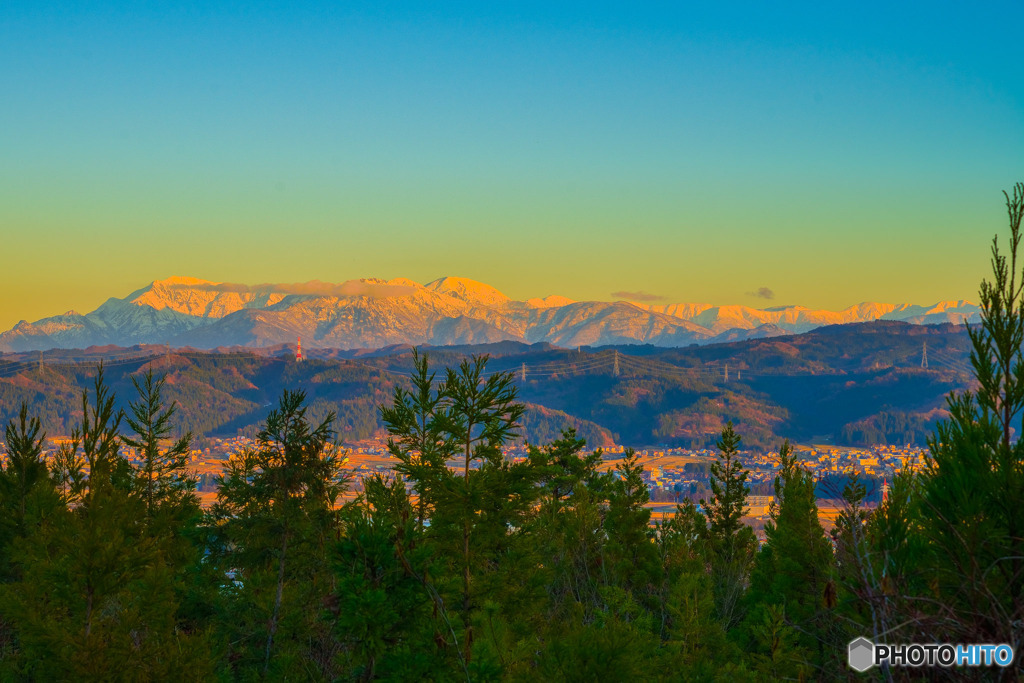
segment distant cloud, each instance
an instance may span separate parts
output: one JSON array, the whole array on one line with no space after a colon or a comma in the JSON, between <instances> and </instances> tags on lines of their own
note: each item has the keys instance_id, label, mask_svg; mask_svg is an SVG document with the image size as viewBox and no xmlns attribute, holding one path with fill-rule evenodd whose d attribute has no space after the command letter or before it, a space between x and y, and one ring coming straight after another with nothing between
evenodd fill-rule
<instances>
[{"instance_id":1,"label":"distant cloud","mask_svg":"<svg viewBox=\"0 0 1024 683\"><path fill-rule=\"evenodd\" d=\"M760 287L757 291L751 292L747 292L747 295L769 300L774 298L775 294L774 294L773 290L767 287Z\"/></svg>"},{"instance_id":2,"label":"distant cloud","mask_svg":"<svg viewBox=\"0 0 1024 683\"><path fill-rule=\"evenodd\" d=\"M611 296L617 299L646 302L651 302L664 300L666 297L660 295L652 294L641 291L632 292L628 291L617 291L611 293Z\"/></svg>"}]
</instances>

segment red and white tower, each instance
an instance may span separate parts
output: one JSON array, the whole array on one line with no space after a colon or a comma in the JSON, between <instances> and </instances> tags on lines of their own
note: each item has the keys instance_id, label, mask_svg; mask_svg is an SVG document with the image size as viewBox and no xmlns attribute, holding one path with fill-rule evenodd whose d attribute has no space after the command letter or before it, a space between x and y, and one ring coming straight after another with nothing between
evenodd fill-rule
<instances>
[{"instance_id":1,"label":"red and white tower","mask_svg":"<svg viewBox=\"0 0 1024 683\"><path fill-rule=\"evenodd\" d=\"M883 479L882 490L882 502L885 503L888 498L889 487L887 479Z\"/></svg>"},{"instance_id":2,"label":"red and white tower","mask_svg":"<svg viewBox=\"0 0 1024 683\"><path fill-rule=\"evenodd\" d=\"M297 342L296 357L296 362L303 362L304 358L301 345L301 337L299 337Z\"/></svg>"}]
</instances>

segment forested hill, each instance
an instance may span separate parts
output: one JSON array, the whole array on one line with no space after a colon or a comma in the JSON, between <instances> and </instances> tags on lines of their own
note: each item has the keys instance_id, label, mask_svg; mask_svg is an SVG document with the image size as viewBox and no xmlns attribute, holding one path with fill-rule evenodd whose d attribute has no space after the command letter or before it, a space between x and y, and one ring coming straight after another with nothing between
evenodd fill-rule
<instances>
[{"instance_id":1,"label":"forested hill","mask_svg":"<svg viewBox=\"0 0 1024 683\"><path fill-rule=\"evenodd\" d=\"M474 354L490 354L489 371L513 371L528 409L522 424L531 443L548 443L565 426L573 426L592 444L700 446L714 442L727 419L733 421L749 446L769 446L783 437L799 440L828 440L839 444L922 443L942 414L948 392L965 388L969 380L968 339L963 326L877 322L826 327L805 334L708 346L670 349L636 345L565 350L545 344L504 343L424 348L438 372ZM130 377L150 367L168 377L167 397L179 403L179 428L207 435L252 432L285 387L306 389L314 417L336 410L340 437L347 440L366 438L381 429L377 407L390 399L394 384L404 384L412 365L410 347L394 347L371 351L318 351L299 364L284 346L259 354L245 348L209 352L138 347L95 347L86 350L0 355L0 420L10 420L22 400L28 401L50 435L65 434L80 420L80 394L103 358L109 382L122 403L134 397Z\"/></svg>"}]
</instances>

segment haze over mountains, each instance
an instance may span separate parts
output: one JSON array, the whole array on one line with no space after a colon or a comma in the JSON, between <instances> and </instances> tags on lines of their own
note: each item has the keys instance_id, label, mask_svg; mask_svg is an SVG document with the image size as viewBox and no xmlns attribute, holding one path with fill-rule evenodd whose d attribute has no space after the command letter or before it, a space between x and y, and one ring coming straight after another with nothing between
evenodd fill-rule
<instances>
[{"instance_id":1,"label":"haze over mountains","mask_svg":"<svg viewBox=\"0 0 1024 683\"><path fill-rule=\"evenodd\" d=\"M162 344L208 349L224 346L264 347L294 343L299 336L306 348L377 348L398 344L450 345L491 343L500 341L545 342L562 347L643 344L671 347L769 337L805 332L825 325L890 320L922 324L976 322L980 308L967 301L945 301L929 306L867 302L839 311L814 310L796 305L761 309L739 305L721 306L685 303L655 305L625 301L581 303L558 295L516 302L489 285L463 278L445 277L423 285L407 279L363 279L337 284L317 282L250 286L179 277L155 281L123 298L111 298L91 313L70 312L32 322L23 321L0 335L0 351L10 352L109 345Z\"/></svg>"}]
</instances>

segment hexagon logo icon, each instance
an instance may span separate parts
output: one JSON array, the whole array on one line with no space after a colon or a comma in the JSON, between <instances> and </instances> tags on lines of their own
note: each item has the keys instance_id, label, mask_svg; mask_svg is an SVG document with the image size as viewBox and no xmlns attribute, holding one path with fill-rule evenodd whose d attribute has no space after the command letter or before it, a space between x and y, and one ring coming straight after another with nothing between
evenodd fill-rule
<instances>
[{"instance_id":1,"label":"hexagon logo icon","mask_svg":"<svg viewBox=\"0 0 1024 683\"><path fill-rule=\"evenodd\" d=\"M859 637L849 643L848 650L848 662L850 667L859 672L863 672L874 666L874 646L871 641L863 637Z\"/></svg>"}]
</instances>

